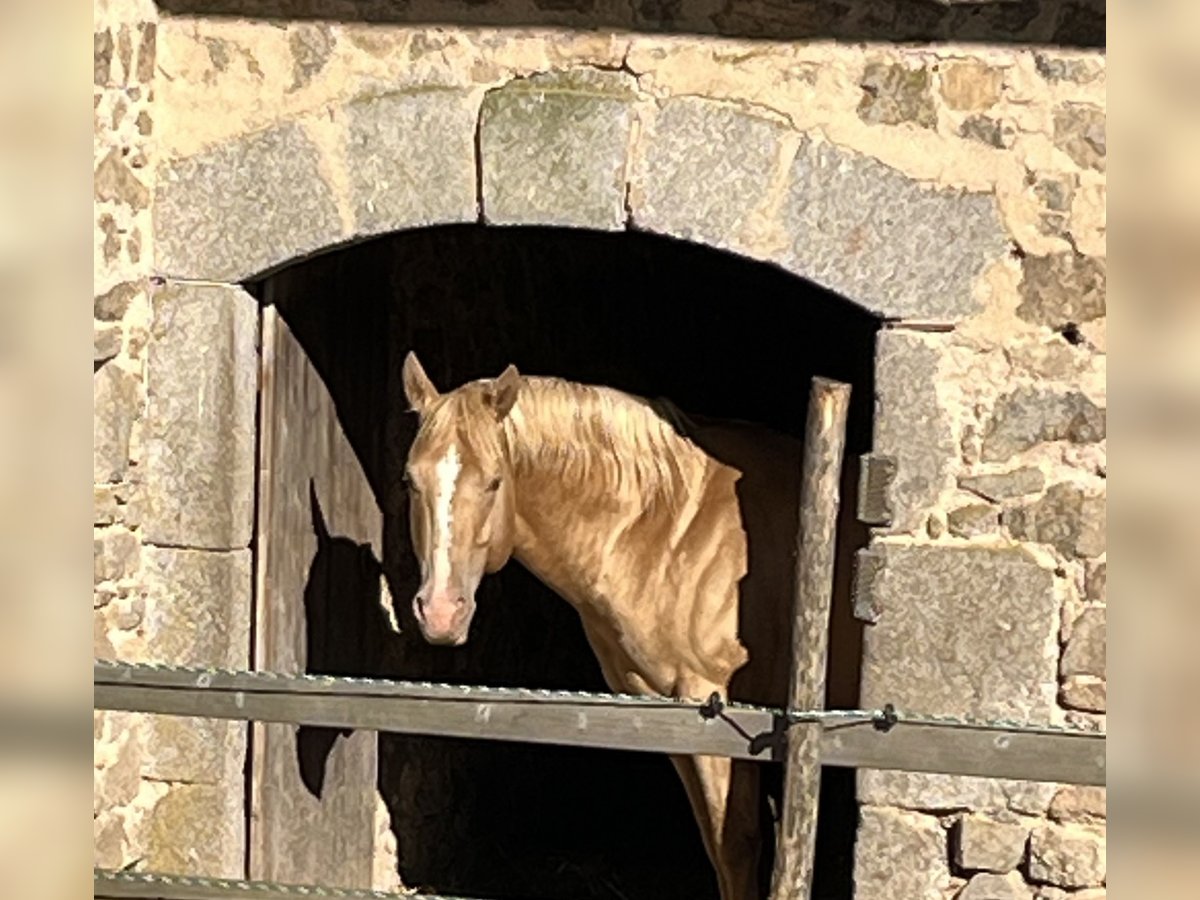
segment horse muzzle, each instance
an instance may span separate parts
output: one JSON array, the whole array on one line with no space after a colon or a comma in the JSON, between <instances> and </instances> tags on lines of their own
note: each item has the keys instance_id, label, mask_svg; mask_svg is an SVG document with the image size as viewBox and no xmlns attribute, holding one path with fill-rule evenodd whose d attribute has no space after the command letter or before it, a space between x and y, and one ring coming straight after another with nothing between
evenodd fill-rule
<instances>
[{"instance_id":1,"label":"horse muzzle","mask_svg":"<svg viewBox=\"0 0 1200 900\"><path fill-rule=\"evenodd\" d=\"M475 606L473 599L457 592L429 594L417 593L413 603L414 613L423 637L430 644L446 646L461 646L466 643Z\"/></svg>"}]
</instances>

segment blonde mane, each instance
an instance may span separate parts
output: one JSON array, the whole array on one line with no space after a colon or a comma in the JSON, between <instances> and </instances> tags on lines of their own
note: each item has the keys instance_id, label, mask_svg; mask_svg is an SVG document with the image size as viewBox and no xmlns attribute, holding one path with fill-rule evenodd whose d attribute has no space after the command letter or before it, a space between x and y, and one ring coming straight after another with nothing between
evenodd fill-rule
<instances>
[{"instance_id":1,"label":"blonde mane","mask_svg":"<svg viewBox=\"0 0 1200 900\"><path fill-rule=\"evenodd\" d=\"M606 495L625 500L637 498L647 505L675 504L694 475L705 465L705 455L658 412L650 401L612 388L580 384L556 378L524 376L515 405L504 421L503 429L496 429L484 402L489 382L472 382L442 396L425 423L433 429L456 428L458 438L480 455L495 458L506 456L519 476L553 473L580 486L581 496L593 499ZM676 410L673 417L683 420Z\"/></svg>"}]
</instances>

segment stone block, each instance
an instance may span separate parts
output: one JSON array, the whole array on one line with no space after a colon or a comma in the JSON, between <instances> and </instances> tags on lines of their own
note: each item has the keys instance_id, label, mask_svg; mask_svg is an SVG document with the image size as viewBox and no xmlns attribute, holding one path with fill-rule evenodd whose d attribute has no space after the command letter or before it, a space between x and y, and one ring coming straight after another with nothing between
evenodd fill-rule
<instances>
[{"instance_id":1,"label":"stone block","mask_svg":"<svg viewBox=\"0 0 1200 900\"><path fill-rule=\"evenodd\" d=\"M950 416L940 402L935 387L941 355L941 347L926 336L900 330L885 330L878 335L876 355L876 392L875 451L895 459L895 472L890 489L891 529L900 532L914 531L947 485L951 464L957 457Z\"/></svg>"},{"instance_id":2,"label":"stone block","mask_svg":"<svg viewBox=\"0 0 1200 900\"><path fill-rule=\"evenodd\" d=\"M95 585L93 592L93 611L105 609L118 594L116 588L110 585ZM102 657L99 651L100 643L99 631L102 626L105 633L104 644L110 651L112 646L107 643L107 622L100 617L96 617L97 627L97 658Z\"/></svg>"},{"instance_id":3,"label":"stone block","mask_svg":"<svg viewBox=\"0 0 1200 900\"><path fill-rule=\"evenodd\" d=\"M105 86L108 82L113 52L113 37L110 29L94 32L94 46L93 50L94 64L94 86Z\"/></svg>"},{"instance_id":4,"label":"stone block","mask_svg":"<svg viewBox=\"0 0 1200 900\"><path fill-rule=\"evenodd\" d=\"M117 655L108 635L108 625L106 617L102 611L103 607L96 608L94 599L93 626L93 655L95 659L102 659L111 660L116 659Z\"/></svg>"},{"instance_id":5,"label":"stone block","mask_svg":"<svg viewBox=\"0 0 1200 900\"><path fill-rule=\"evenodd\" d=\"M854 897L858 900L892 900L903 897L907 900L944 900L945 892L950 885L945 833L937 819L905 811L864 806L860 811L860 822L856 840L854 875Z\"/></svg>"},{"instance_id":6,"label":"stone block","mask_svg":"<svg viewBox=\"0 0 1200 900\"><path fill-rule=\"evenodd\" d=\"M1037 71L1043 78L1053 82L1066 81L1083 84L1091 82L1102 76L1105 67L1102 59L1093 58L1090 54L1084 58L1077 57L1061 56L1052 50L1035 53L1034 58Z\"/></svg>"},{"instance_id":7,"label":"stone block","mask_svg":"<svg viewBox=\"0 0 1200 900\"><path fill-rule=\"evenodd\" d=\"M1060 329L1072 324L1078 325L1106 316L1106 259L1065 252L1042 256L1027 256L1022 263L1022 277L1019 288L1021 299L1017 312L1020 317L1034 324Z\"/></svg>"},{"instance_id":8,"label":"stone block","mask_svg":"<svg viewBox=\"0 0 1200 900\"><path fill-rule=\"evenodd\" d=\"M94 525L99 526L111 525L118 520L119 510L116 493L113 487L109 485L95 485L94 490Z\"/></svg>"},{"instance_id":9,"label":"stone block","mask_svg":"<svg viewBox=\"0 0 1200 900\"><path fill-rule=\"evenodd\" d=\"M122 330L119 325L111 324L99 324L94 327L94 365L105 362L114 357L120 352L122 345Z\"/></svg>"},{"instance_id":10,"label":"stone block","mask_svg":"<svg viewBox=\"0 0 1200 900\"><path fill-rule=\"evenodd\" d=\"M968 117L961 123L958 129L959 136L999 149L1006 149L1012 146L1015 135L1015 129L1002 121L986 115L977 114Z\"/></svg>"},{"instance_id":11,"label":"stone block","mask_svg":"<svg viewBox=\"0 0 1200 900\"><path fill-rule=\"evenodd\" d=\"M1063 706L1073 709L1096 713L1106 712L1106 679L1092 676L1070 676L1064 680L1060 690L1059 699Z\"/></svg>"},{"instance_id":12,"label":"stone block","mask_svg":"<svg viewBox=\"0 0 1200 900\"><path fill-rule=\"evenodd\" d=\"M127 311L132 300L140 291L139 284L132 282L123 282L116 285L108 291L94 298L94 318L106 322L120 321Z\"/></svg>"},{"instance_id":13,"label":"stone block","mask_svg":"<svg viewBox=\"0 0 1200 900\"><path fill-rule=\"evenodd\" d=\"M294 23L288 30L288 42L292 65L292 80L289 90L294 91L307 87L328 63L332 57L337 43L336 34L327 23Z\"/></svg>"},{"instance_id":14,"label":"stone block","mask_svg":"<svg viewBox=\"0 0 1200 900\"><path fill-rule=\"evenodd\" d=\"M939 76L941 94L948 107L960 111L984 110L991 107L999 100L1003 84L1003 71L980 61L963 61L943 64Z\"/></svg>"},{"instance_id":15,"label":"stone block","mask_svg":"<svg viewBox=\"0 0 1200 900\"><path fill-rule=\"evenodd\" d=\"M345 106L347 123L345 151L354 207L356 235L371 235L443 223L476 221L477 217L475 138L478 101L462 91L433 89L389 94L356 100Z\"/></svg>"},{"instance_id":16,"label":"stone block","mask_svg":"<svg viewBox=\"0 0 1200 900\"><path fill-rule=\"evenodd\" d=\"M115 486L115 491L120 519L128 528L136 530L141 529L142 499L144 492L140 484L126 482Z\"/></svg>"},{"instance_id":17,"label":"stone block","mask_svg":"<svg viewBox=\"0 0 1200 900\"><path fill-rule=\"evenodd\" d=\"M94 811L123 807L133 802L138 793L141 777L142 751L135 734L127 733L116 736L116 747L107 765L96 767L94 771Z\"/></svg>"},{"instance_id":18,"label":"stone block","mask_svg":"<svg viewBox=\"0 0 1200 900\"><path fill-rule=\"evenodd\" d=\"M1104 677L1106 673L1106 610L1102 608L1089 608L1084 610L1074 622L1071 633L1063 654L1060 672L1062 676L1083 675Z\"/></svg>"},{"instance_id":19,"label":"stone block","mask_svg":"<svg viewBox=\"0 0 1200 900\"><path fill-rule=\"evenodd\" d=\"M100 483L120 481L125 476L129 462L129 445L132 426L139 412L138 383L134 375L114 364L108 364L95 371L93 378L94 415L94 481Z\"/></svg>"},{"instance_id":20,"label":"stone block","mask_svg":"<svg viewBox=\"0 0 1200 900\"><path fill-rule=\"evenodd\" d=\"M143 551L143 576L146 594L145 635L146 647L153 658L146 661L199 666L245 668L249 660L252 573L250 551L218 552L146 546Z\"/></svg>"},{"instance_id":21,"label":"stone block","mask_svg":"<svg viewBox=\"0 0 1200 900\"><path fill-rule=\"evenodd\" d=\"M1081 168L1091 168L1102 172L1106 171L1106 115L1104 110L1098 107L1081 103L1065 103L1054 111L1054 144L1064 152Z\"/></svg>"},{"instance_id":22,"label":"stone block","mask_svg":"<svg viewBox=\"0 0 1200 900\"><path fill-rule=\"evenodd\" d=\"M137 628L143 622L145 610L145 602L143 597L137 594L126 594L114 598L109 608L110 623L117 629L127 631Z\"/></svg>"},{"instance_id":23,"label":"stone block","mask_svg":"<svg viewBox=\"0 0 1200 900\"><path fill-rule=\"evenodd\" d=\"M999 528L999 512L996 508L986 504L972 504L952 510L947 516L947 527L950 533L958 537L969 538L996 532Z\"/></svg>"},{"instance_id":24,"label":"stone block","mask_svg":"<svg viewBox=\"0 0 1200 900\"><path fill-rule=\"evenodd\" d=\"M1101 885L1106 877L1106 840L1101 834L1084 826L1047 824L1035 827L1031 835L1029 848L1028 875L1031 880L1064 888L1080 888Z\"/></svg>"},{"instance_id":25,"label":"stone block","mask_svg":"<svg viewBox=\"0 0 1200 900\"><path fill-rule=\"evenodd\" d=\"M998 502L1038 492L1045 488L1045 475L1040 469L1032 467L1023 467L1008 472L960 476L958 480L959 487L994 502Z\"/></svg>"},{"instance_id":26,"label":"stone block","mask_svg":"<svg viewBox=\"0 0 1200 900\"><path fill-rule=\"evenodd\" d=\"M870 548L880 558L868 592L878 620L866 632L862 681L862 704L872 707L889 701L909 711L1048 721L1057 691L1058 613L1052 573L1039 567L1027 553L1018 549L889 545L881 542ZM919 809L1007 809L1030 814L1044 813L1053 794L1053 785L955 776L863 770L860 774L860 801Z\"/></svg>"},{"instance_id":27,"label":"stone block","mask_svg":"<svg viewBox=\"0 0 1200 900\"><path fill-rule=\"evenodd\" d=\"M1066 785L1059 789L1051 802L1048 812L1049 817L1058 822L1098 822L1106 820L1106 786Z\"/></svg>"},{"instance_id":28,"label":"stone block","mask_svg":"<svg viewBox=\"0 0 1200 900\"><path fill-rule=\"evenodd\" d=\"M94 583L98 584L105 581L114 581L131 576L137 571L141 546L136 535L120 527L103 528L94 534Z\"/></svg>"},{"instance_id":29,"label":"stone block","mask_svg":"<svg viewBox=\"0 0 1200 900\"><path fill-rule=\"evenodd\" d=\"M93 178L94 196L97 201L118 203L129 207L136 212L147 208L150 204L151 192L137 177L119 148L113 147L103 158L94 170Z\"/></svg>"},{"instance_id":30,"label":"stone block","mask_svg":"<svg viewBox=\"0 0 1200 900\"><path fill-rule=\"evenodd\" d=\"M231 140L187 158L167 161L159 170L153 207L157 269L167 275L227 282L241 281L277 265L348 238L331 188L322 172L318 149L297 123L284 123L253 134Z\"/></svg>"},{"instance_id":31,"label":"stone block","mask_svg":"<svg viewBox=\"0 0 1200 900\"><path fill-rule=\"evenodd\" d=\"M1067 238L1070 233L1069 217L1076 191L1076 177L1068 175L1056 175L1039 178L1033 186L1033 192L1044 208L1039 215L1039 230L1044 234Z\"/></svg>"},{"instance_id":32,"label":"stone block","mask_svg":"<svg viewBox=\"0 0 1200 900\"><path fill-rule=\"evenodd\" d=\"M106 811L94 817L94 849L93 860L95 866L112 870L118 870L128 863L128 840L125 829L124 818L119 811Z\"/></svg>"},{"instance_id":33,"label":"stone block","mask_svg":"<svg viewBox=\"0 0 1200 900\"><path fill-rule=\"evenodd\" d=\"M1042 498L1030 504L1006 511L1003 522L1015 538L1048 544L1067 556L1078 557L1095 557L1105 552L1106 543L1106 499L1104 495L1091 492L1070 483L1054 484Z\"/></svg>"},{"instance_id":34,"label":"stone block","mask_svg":"<svg viewBox=\"0 0 1200 900\"><path fill-rule=\"evenodd\" d=\"M951 837L953 862L960 870L1005 873L1016 870L1024 858L1029 829L1016 821L1007 822L980 815L969 815L961 817L956 823Z\"/></svg>"},{"instance_id":35,"label":"stone block","mask_svg":"<svg viewBox=\"0 0 1200 900\"><path fill-rule=\"evenodd\" d=\"M880 543L871 548L884 558L873 586L880 619L865 632L861 702L870 707L890 702L907 711L1048 722L1057 688L1059 610L1052 575L1023 550L976 547L911 546Z\"/></svg>"},{"instance_id":36,"label":"stone block","mask_svg":"<svg viewBox=\"0 0 1200 900\"><path fill-rule=\"evenodd\" d=\"M633 220L639 228L720 247L735 247L751 215L764 203L779 167L782 142L788 130L781 124L711 100L680 98L666 101L644 137L645 149L633 173L631 197Z\"/></svg>"},{"instance_id":37,"label":"stone block","mask_svg":"<svg viewBox=\"0 0 1200 900\"><path fill-rule=\"evenodd\" d=\"M635 103L635 81L625 73L579 70L521 78L487 94L482 105L479 130L484 216L492 224L530 224L616 230L625 227L626 168Z\"/></svg>"},{"instance_id":38,"label":"stone block","mask_svg":"<svg viewBox=\"0 0 1200 900\"><path fill-rule=\"evenodd\" d=\"M863 804L885 805L938 812L949 810L1010 811L1028 815L1044 815L1057 789L1054 784L951 775L860 769L858 775L858 799Z\"/></svg>"},{"instance_id":39,"label":"stone block","mask_svg":"<svg viewBox=\"0 0 1200 900\"><path fill-rule=\"evenodd\" d=\"M208 785L173 784L147 815L144 867L150 871L211 877L240 878L243 873L245 829L242 791Z\"/></svg>"},{"instance_id":40,"label":"stone block","mask_svg":"<svg viewBox=\"0 0 1200 900\"><path fill-rule=\"evenodd\" d=\"M974 286L988 265L1004 255L1008 242L992 195L953 189L936 189L915 181L875 159L826 143L804 142L791 167L780 222L793 241L779 262L791 271L836 292L876 314L892 318L955 322L978 312L981 301Z\"/></svg>"},{"instance_id":41,"label":"stone block","mask_svg":"<svg viewBox=\"0 0 1200 900\"><path fill-rule=\"evenodd\" d=\"M937 128L937 110L932 96L930 71L923 66L911 67L902 63L872 62L867 64L860 80L863 95L858 106L858 115L865 123L893 125L909 123L926 128Z\"/></svg>"},{"instance_id":42,"label":"stone block","mask_svg":"<svg viewBox=\"0 0 1200 900\"><path fill-rule=\"evenodd\" d=\"M255 486L255 420L258 378L258 303L239 287L171 285L155 298L154 338L149 347L146 375L148 402L144 432L144 489L141 501L143 532L150 543L218 549L246 547L251 539Z\"/></svg>"},{"instance_id":43,"label":"stone block","mask_svg":"<svg viewBox=\"0 0 1200 900\"><path fill-rule=\"evenodd\" d=\"M1022 386L999 398L984 430L981 451L982 459L987 462L1004 461L1043 442L1064 440L1081 444L1096 443L1106 438L1106 410L1098 406L1085 395L1077 391Z\"/></svg>"},{"instance_id":44,"label":"stone block","mask_svg":"<svg viewBox=\"0 0 1200 900\"><path fill-rule=\"evenodd\" d=\"M983 872L973 876L964 888L955 896L955 900L1029 900L1033 895L1033 889L1023 881L1019 873L1013 872L1004 875Z\"/></svg>"},{"instance_id":45,"label":"stone block","mask_svg":"<svg viewBox=\"0 0 1200 900\"><path fill-rule=\"evenodd\" d=\"M1097 562L1089 561L1087 565L1085 581L1085 593L1086 599L1093 602L1106 603L1107 589L1107 574L1106 561Z\"/></svg>"},{"instance_id":46,"label":"stone block","mask_svg":"<svg viewBox=\"0 0 1200 900\"><path fill-rule=\"evenodd\" d=\"M1070 176L1057 175L1039 178L1034 185L1034 193L1049 211L1062 213L1069 212L1075 191L1076 179ZM1032 257L1036 259L1045 257Z\"/></svg>"},{"instance_id":47,"label":"stone block","mask_svg":"<svg viewBox=\"0 0 1200 900\"><path fill-rule=\"evenodd\" d=\"M244 764L246 749L246 724L234 721L166 716L149 716L142 728L144 775L158 780L218 785L238 776Z\"/></svg>"},{"instance_id":48,"label":"stone block","mask_svg":"<svg viewBox=\"0 0 1200 900\"><path fill-rule=\"evenodd\" d=\"M1091 354L1082 349L1074 347L1059 337L1055 337L1045 343L1019 344L1007 351L1014 366L1042 379L1065 381L1076 384L1091 363Z\"/></svg>"}]
</instances>

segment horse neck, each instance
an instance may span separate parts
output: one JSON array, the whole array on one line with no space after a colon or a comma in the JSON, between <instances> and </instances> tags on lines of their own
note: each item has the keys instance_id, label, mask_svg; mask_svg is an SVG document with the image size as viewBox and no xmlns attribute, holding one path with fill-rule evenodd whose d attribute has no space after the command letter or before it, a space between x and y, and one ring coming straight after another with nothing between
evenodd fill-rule
<instances>
[{"instance_id":1,"label":"horse neck","mask_svg":"<svg viewBox=\"0 0 1200 900\"><path fill-rule=\"evenodd\" d=\"M514 509L516 517L515 555L525 566L581 611L603 604L609 613L629 599L614 595L614 583L629 581L607 577L614 572L627 573L644 564L645 549L654 542L647 537L668 533L682 503L699 491L714 462L691 443L680 438L655 449L673 456L663 463L675 477L674 491L656 490L639 493L631 482L616 490L598 474L603 466L595 461L614 450L597 444L573 447L575 455L522 454L521 449L540 445L536 419L526 422L519 434L510 435L510 452L514 459Z\"/></svg>"}]
</instances>

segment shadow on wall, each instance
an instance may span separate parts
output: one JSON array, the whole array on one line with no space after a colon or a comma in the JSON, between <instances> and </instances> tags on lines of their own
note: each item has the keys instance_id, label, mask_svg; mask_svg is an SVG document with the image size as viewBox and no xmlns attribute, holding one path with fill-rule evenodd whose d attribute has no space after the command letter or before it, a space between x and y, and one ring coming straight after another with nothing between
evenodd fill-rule
<instances>
[{"instance_id":1,"label":"shadow on wall","mask_svg":"<svg viewBox=\"0 0 1200 900\"><path fill-rule=\"evenodd\" d=\"M381 603L381 567L370 546L330 534L315 486L310 480L309 501L317 547L310 566L304 594L306 653L306 671L310 674L353 677L379 671L384 644L393 633ZM352 730L302 726L297 728L296 742L299 772L305 786L317 799L322 796L328 757L338 736L349 736Z\"/></svg>"},{"instance_id":2,"label":"shadow on wall","mask_svg":"<svg viewBox=\"0 0 1200 900\"><path fill-rule=\"evenodd\" d=\"M849 462L870 447L875 319L856 306L779 270L695 245L637 233L609 234L549 229L498 229L468 224L392 235L290 266L258 286L278 308L333 399L339 421L383 513L383 560L375 560L370 547L328 533L331 499L319 486L308 495L318 544L305 589L308 670L312 672L565 689L607 690L575 612L515 563L482 582L470 643L455 649L429 647L419 636L408 603L417 585L400 474L417 421L406 409L398 373L406 350L415 349L440 389L497 373L511 361L530 374L551 374L673 400L688 413L754 421L797 436L803 433L809 379L819 373L854 385L846 456ZM643 754L381 734L378 785L391 813L404 883L458 895L605 898L715 898L715 882L681 785L666 758ZM849 897L856 812L852 772L827 769L818 853L817 898ZM845 601L835 613L830 666L830 705L856 705L861 633ZM304 783L317 795L336 730L301 729L297 748ZM849 589L851 556L866 534L861 529L845 531L836 575L843 598ZM381 565L402 631L393 633L380 606ZM856 471L848 465L842 503L853 506ZM295 423L292 440L304 439L304 423Z\"/></svg>"},{"instance_id":3,"label":"shadow on wall","mask_svg":"<svg viewBox=\"0 0 1200 900\"><path fill-rule=\"evenodd\" d=\"M726 0L719 4L669 0L641 0L635 3L611 3L600 0L459 0L434 4L368 0L157 0L158 8L173 15L211 16L399 24L611 30L659 34L688 34L772 40L834 40L908 43L941 41L1104 48L1106 40L1105 0L789 0Z\"/></svg>"}]
</instances>

